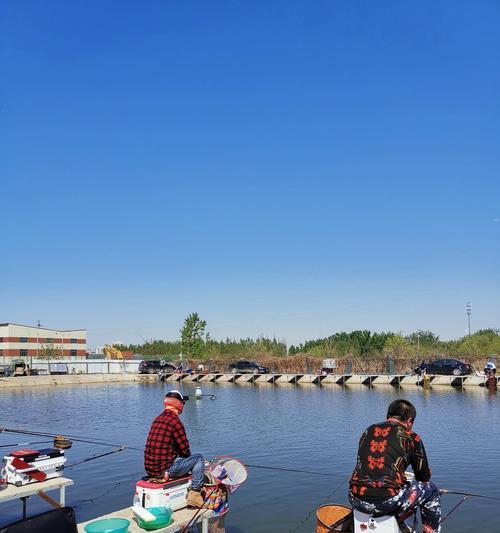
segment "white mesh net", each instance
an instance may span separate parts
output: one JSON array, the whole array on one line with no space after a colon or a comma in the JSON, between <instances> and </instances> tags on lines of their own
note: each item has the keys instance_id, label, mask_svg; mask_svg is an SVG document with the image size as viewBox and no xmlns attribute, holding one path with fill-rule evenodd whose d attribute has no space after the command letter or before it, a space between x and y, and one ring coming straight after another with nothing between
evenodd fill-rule
<instances>
[{"instance_id":1,"label":"white mesh net","mask_svg":"<svg viewBox=\"0 0 500 533\"><path fill-rule=\"evenodd\" d=\"M209 470L212 475L221 483L226 486L229 492L233 492L243 483L244 483L247 477L247 471L243 463L234 458L222 456L224 457L217 457L211 462Z\"/></svg>"}]
</instances>

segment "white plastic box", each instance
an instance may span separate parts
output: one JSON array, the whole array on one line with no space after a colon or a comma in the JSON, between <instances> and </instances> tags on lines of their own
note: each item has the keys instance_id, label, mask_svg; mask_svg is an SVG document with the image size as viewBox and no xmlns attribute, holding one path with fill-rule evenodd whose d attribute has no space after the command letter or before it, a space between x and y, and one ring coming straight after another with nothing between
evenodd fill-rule
<instances>
[{"instance_id":1,"label":"white plastic box","mask_svg":"<svg viewBox=\"0 0 500 533\"><path fill-rule=\"evenodd\" d=\"M17 450L6 456L3 459L5 466L5 478L7 483L16 485L17 487L38 481L29 474L39 472L45 474L46 479L50 479L62 476L66 458L63 450L52 448L36 450L27 449ZM14 466L19 463L16 459L23 463L24 467Z\"/></svg>"},{"instance_id":2,"label":"white plastic box","mask_svg":"<svg viewBox=\"0 0 500 533\"><path fill-rule=\"evenodd\" d=\"M372 515L366 514L354 509L354 533L369 533L373 532L380 533L401 533L395 516L391 516L373 517Z\"/></svg>"},{"instance_id":3,"label":"white plastic box","mask_svg":"<svg viewBox=\"0 0 500 533\"><path fill-rule=\"evenodd\" d=\"M164 483L154 483L141 479L136 484L136 489L133 500L133 504L144 508L153 507L169 507L174 511L187 507L187 493L191 483L191 476L187 476L180 478L171 480Z\"/></svg>"}]
</instances>

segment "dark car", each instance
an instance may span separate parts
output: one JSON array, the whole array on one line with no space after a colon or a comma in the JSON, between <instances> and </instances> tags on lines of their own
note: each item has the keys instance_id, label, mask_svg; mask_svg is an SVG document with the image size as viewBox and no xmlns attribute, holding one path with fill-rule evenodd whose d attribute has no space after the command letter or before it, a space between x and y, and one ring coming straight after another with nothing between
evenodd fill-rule
<instances>
[{"instance_id":1,"label":"dark car","mask_svg":"<svg viewBox=\"0 0 500 533\"><path fill-rule=\"evenodd\" d=\"M438 359L428 364L427 374L449 375L453 375L457 376L470 374L472 373L472 369L470 365L461 361L454 359Z\"/></svg>"},{"instance_id":2,"label":"dark car","mask_svg":"<svg viewBox=\"0 0 500 533\"><path fill-rule=\"evenodd\" d=\"M12 371L10 365L0 365L0 376L7 377L11 375Z\"/></svg>"},{"instance_id":3,"label":"dark car","mask_svg":"<svg viewBox=\"0 0 500 533\"><path fill-rule=\"evenodd\" d=\"M243 360L239 360L229 365L229 369L230 369L232 373L242 373L265 374L269 373L269 368L260 365L254 361Z\"/></svg>"},{"instance_id":4,"label":"dark car","mask_svg":"<svg viewBox=\"0 0 500 533\"><path fill-rule=\"evenodd\" d=\"M167 372L175 372L175 366L169 363L167 363L161 360L144 360L139 363L139 373L144 374L157 374L161 369Z\"/></svg>"}]
</instances>

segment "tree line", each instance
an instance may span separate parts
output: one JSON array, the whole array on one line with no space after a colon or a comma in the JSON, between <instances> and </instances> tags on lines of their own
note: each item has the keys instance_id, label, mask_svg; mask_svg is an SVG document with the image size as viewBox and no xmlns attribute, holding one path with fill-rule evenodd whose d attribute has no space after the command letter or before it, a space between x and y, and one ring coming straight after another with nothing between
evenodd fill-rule
<instances>
[{"instance_id":1,"label":"tree line","mask_svg":"<svg viewBox=\"0 0 500 533\"><path fill-rule=\"evenodd\" d=\"M146 356L173 358L182 353L185 357L196 359L225 358L238 358L279 357L301 355L316 357L378 357L390 355L400 357L430 357L487 356L500 353L500 329L488 329L480 330L471 335L454 340L442 341L438 335L428 330L418 330L407 335L395 332L372 332L368 330L358 330L350 332L338 332L324 338L315 339L287 347L286 341L274 337L270 338L260 336L256 338L214 340L206 330L207 324L197 313L191 313L185 320L178 340L173 341L161 340L152 340L139 345L134 344L117 346L121 351L129 351Z\"/></svg>"}]
</instances>

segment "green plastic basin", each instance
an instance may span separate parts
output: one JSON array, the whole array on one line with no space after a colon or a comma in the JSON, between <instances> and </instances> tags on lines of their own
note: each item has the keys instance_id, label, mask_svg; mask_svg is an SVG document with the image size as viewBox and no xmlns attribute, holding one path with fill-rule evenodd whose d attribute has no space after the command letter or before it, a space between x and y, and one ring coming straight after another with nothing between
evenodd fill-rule
<instances>
[{"instance_id":1,"label":"green plastic basin","mask_svg":"<svg viewBox=\"0 0 500 533\"><path fill-rule=\"evenodd\" d=\"M88 524L84 528L85 533L127 533L130 522L129 520L121 518L111 518L109 519L104 519L98 520Z\"/></svg>"},{"instance_id":2,"label":"green plastic basin","mask_svg":"<svg viewBox=\"0 0 500 533\"><path fill-rule=\"evenodd\" d=\"M172 510L168 507L149 507L145 509L157 517L154 521L147 522L138 517L137 521L139 526L143 529L150 531L166 527L171 523L172 517Z\"/></svg>"}]
</instances>

